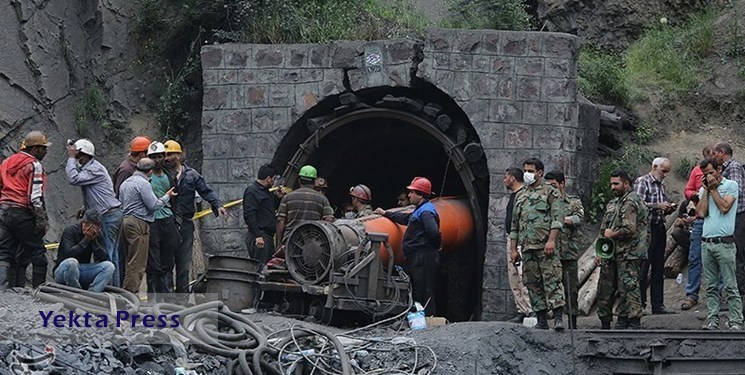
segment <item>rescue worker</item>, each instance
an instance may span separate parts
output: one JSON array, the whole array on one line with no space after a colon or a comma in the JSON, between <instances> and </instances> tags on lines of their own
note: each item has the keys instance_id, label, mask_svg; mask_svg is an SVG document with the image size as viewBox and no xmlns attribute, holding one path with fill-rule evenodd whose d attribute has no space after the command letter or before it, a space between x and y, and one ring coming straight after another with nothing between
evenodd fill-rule
<instances>
[{"instance_id":1,"label":"rescue worker","mask_svg":"<svg viewBox=\"0 0 745 375\"><path fill-rule=\"evenodd\" d=\"M411 204L409 201L408 196L408 192L406 191L402 191L398 193L397 198L397 206L400 207L405 207L410 205Z\"/></svg>"},{"instance_id":2,"label":"rescue worker","mask_svg":"<svg viewBox=\"0 0 745 375\"><path fill-rule=\"evenodd\" d=\"M80 186L83 194L84 211L92 210L100 214L101 224L101 235L107 254L107 258L115 267L111 281L114 286L120 286L119 254L118 239L123 216L120 208L121 204L114 193L112 180L107 170L100 162L95 159L95 148L91 141L84 139L80 139L67 147L68 159L65 167L68 182L73 186Z\"/></svg>"},{"instance_id":3,"label":"rescue worker","mask_svg":"<svg viewBox=\"0 0 745 375\"><path fill-rule=\"evenodd\" d=\"M306 165L300 168L299 175L300 188L289 193L282 198L278 209L276 225L276 234L275 238L277 249L276 255L282 257L284 253L284 244L292 230L302 223L308 221L319 220L334 221L333 210L328 200L324 195L313 189L314 183L317 177L317 171L312 165Z\"/></svg>"},{"instance_id":4,"label":"rescue worker","mask_svg":"<svg viewBox=\"0 0 745 375\"><path fill-rule=\"evenodd\" d=\"M215 216L227 218L228 214L217 194L210 188L199 172L184 163L184 153L180 144L173 140L169 140L164 143L166 151L166 171L176 183L176 190L178 197L172 205L175 219L179 229L180 239L180 244L175 253L176 287L176 293L188 293L189 279L189 274L191 267L194 238L194 224L192 220L195 213L195 201L197 194L209 203ZM167 279L170 287L173 271L169 269Z\"/></svg>"},{"instance_id":5,"label":"rescue worker","mask_svg":"<svg viewBox=\"0 0 745 375\"><path fill-rule=\"evenodd\" d=\"M328 191L328 184L326 179L322 177L317 177L319 178L316 178L313 185L315 190L326 196Z\"/></svg>"},{"instance_id":6,"label":"rescue worker","mask_svg":"<svg viewBox=\"0 0 745 375\"><path fill-rule=\"evenodd\" d=\"M152 142L151 139L145 136L137 136L130 142L129 153L116 170L113 179L113 186L116 197L119 198L119 190L122 183L136 171L136 165L140 159L145 158L149 146Z\"/></svg>"},{"instance_id":7,"label":"rescue worker","mask_svg":"<svg viewBox=\"0 0 745 375\"><path fill-rule=\"evenodd\" d=\"M616 170L610 174L610 187L614 198L608 202L600 229L600 235L615 242L614 256L606 261L596 256L595 261L601 268L598 286L598 314L602 329L610 329L613 316L613 308L617 292L619 297L617 311L618 319L615 329L640 329L640 322L642 315L639 284L642 261L647 258L647 248L649 244L649 229L648 212L646 206L639 196L632 189L632 180L626 171Z\"/></svg>"},{"instance_id":8,"label":"rescue worker","mask_svg":"<svg viewBox=\"0 0 745 375\"><path fill-rule=\"evenodd\" d=\"M528 291L522 280L522 269L521 265L516 266L510 259L511 255L509 241L507 241L506 251L508 275L508 279L513 295L517 312L516 316L509 320L509 322L522 324L524 319L529 316L535 317L530 304L530 299ZM505 223L505 232L508 238L511 231L511 227L514 204L517 196L525 191L522 169L514 167L515 168L509 168L505 171L504 184L511 192L509 200L506 208ZM521 246L517 246L519 255L522 250Z\"/></svg>"},{"instance_id":9,"label":"rescue worker","mask_svg":"<svg viewBox=\"0 0 745 375\"><path fill-rule=\"evenodd\" d=\"M511 262L522 259L523 273L523 281L529 292L531 304L538 321L536 328L548 330L547 311L553 309L554 327L558 332L564 330L563 320L564 290L561 280L561 263L557 251L557 246L564 216L564 208L559 191L552 186L543 182L544 165L539 159L531 158L523 163L525 191L517 197L513 211L510 238ZM517 250L518 245L522 246L522 257Z\"/></svg>"},{"instance_id":10,"label":"rescue worker","mask_svg":"<svg viewBox=\"0 0 745 375\"><path fill-rule=\"evenodd\" d=\"M274 234L276 230L276 212L279 202L279 197L268 190L275 184L276 169L268 163L259 168L257 178L245 189L243 197L243 217L248 229L246 244L249 256L261 262L262 266L269 260L274 253Z\"/></svg>"},{"instance_id":11,"label":"rescue worker","mask_svg":"<svg viewBox=\"0 0 745 375\"><path fill-rule=\"evenodd\" d=\"M156 196L150 183L150 179L155 163L152 159L142 158L137 163L135 173L122 183L120 195L124 217L121 229L122 246L126 255L126 267L123 288L132 293L138 293L148 261L148 253L150 233L150 225L155 219L154 212L165 206L176 193L172 187L160 199Z\"/></svg>"},{"instance_id":12,"label":"rescue worker","mask_svg":"<svg viewBox=\"0 0 745 375\"><path fill-rule=\"evenodd\" d=\"M352 206L355 213L354 218L359 218L375 214L370 204L371 202L371 191L366 185L360 184L352 187L349 192L351 199Z\"/></svg>"},{"instance_id":13,"label":"rescue worker","mask_svg":"<svg viewBox=\"0 0 745 375\"><path fill-rule=\"evenodd\" d=\"M566 184L563 172L556 170L546 174L545 178L546 182L558 189L565 208L565 212L563 220L563 225L560 236L560 246L559 255L562 267L562 281L564 288L565 301L568 307L565 309L569 319L569 328L576 329L578 309L578 266L577 262L579 255L579 251L576 238L577 229L584 219L584 209L580 198L566 193Z\"/></svg>"},{"instance_id":14,"label":"rescue worker","mask_svg":"<svg viewBox=\"0 0 745 375\"><path fill-rule=\"evenodd\" d=\"M111 282L115 269L115 265L109 261L102 230L103 221L101 215L95 210L86 210L80 222L69 226L64 230L60 242L54 274L55 282L66 285L95 292L100 292L104 290L105 286ZM92 256L94 261L90 262Z\"/></svg>"},{"instance_id":15,"label":"rescue worker","mask_svg":"<svg viewBox=\"0 0 745 375\"><path fill-rule=\"evenodd\" d=\"M0 166L0 290L6 289L11 285L25 284L27 265L33 262L33 283L36 287L45 281L47 268L46 250L43 241L48 225L48 219L44 199L46 188L46 176L41 162L47 153L47 149L51 144L44 133L37 131L31 131L26 135L21 146L21 151L5 159ZM10 272L13 265L14 271Z\"/></svg>"},{"instance_id":16,"label":"rescue worker","mask_svg":"<svg viewBox=\"0 0 745 375\"><path fill-rule=\"evenodd\" d=\"M439 227L439 216L434 206L428 199L432 192L431 182L425 177L415 177L407 188L409 201L417 207L411 213L397 212L389 212L378 207L373 213L385 216L397 223L407 226L403 239L403 252L406 259L404 270L410 277L413 301L419 302L425 306L425 314L429 316L436 315L435 284L436 276L439 265L439 252L442 246L442 237Z\"/></svg>"},{"instance_id":17,"label":"rescue worker","mask_svg":"<svg viewBox=\"0 0 745 375\"><path fill-rule=\"evenodd\" d=\"M175 256L180 244L180 238L172 207L174 201L170 201L154 212L154 220L150 224L149 246L147 266L147 281L148 293L154 296L156 301L161 301L165 293L173 292L173 281L168 279L168 275L172 275L174 264ZM163 196L170 190L175 189L175 181L170 178L164 169L165 164L166 150L165 146L160 142L154 141L149 147L147 154L148 158L153 159L154 165L150 178L150 183L155 196Z\"/></svg>"}]
</instances>

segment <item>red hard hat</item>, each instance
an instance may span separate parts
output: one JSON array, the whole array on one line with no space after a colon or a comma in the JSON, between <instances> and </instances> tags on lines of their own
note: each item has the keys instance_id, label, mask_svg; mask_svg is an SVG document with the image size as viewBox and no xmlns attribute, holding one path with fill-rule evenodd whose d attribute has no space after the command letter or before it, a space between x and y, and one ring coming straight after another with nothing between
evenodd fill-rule
<instances>
[{"instance_id":1,"label":"red hard hat","mask_svg":"<svg viewBox=\"0 0 745 375\"><path fill-rule=\"evenodd\" d=\"M431 183L427 178L423 177L415 177L407 188L408 190L412 190L420 192L426 195L431 195L432 191L432 187Z\"/></svg>"},{"instance_id":2,"label":"red hard hat","mask_svg":"<svg viewBox=\"0 0 745 375\"><path fill-rule=\"evenodd\" d=\"M369 202L371 201L371 191L366 185L360 184L350 188L349 195L355 197L364 201Z\"/></svg>"},{"instance_id":3,"label":"red hard hat","mask_svg":"<svg viewBox=\"0 0 745 375\"><path fill-rule=\"evenodd\" d=\"M143 136L137 136L131 141L130 148L130 152L143 152L147 151L149 147L152 142L149 137Z\"/></svg>"}]
</instances>

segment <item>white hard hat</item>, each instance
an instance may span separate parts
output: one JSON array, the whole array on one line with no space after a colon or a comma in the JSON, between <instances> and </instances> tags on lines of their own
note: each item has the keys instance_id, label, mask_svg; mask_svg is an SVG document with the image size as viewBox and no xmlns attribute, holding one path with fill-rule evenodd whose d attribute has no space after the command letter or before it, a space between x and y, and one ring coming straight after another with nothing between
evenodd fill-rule
<instances>
[{"instance_id":1,"label":"white hard hat","mask_svg":"<svg viewBox=\"0 0 745 375\"><path fill-rule=\"evenodd\" d=\"M156 141L152 142L148 148L147 155L149 156L153 154L164 153L166 153L166 149L163 143Z\"/></svg>"},{"instance_id":2,"label":"white hard hat","mask_svg":"<svg viewBox=\"0 0 745 375\"><path fill-rule=\"evenodd\" d=\"M74 144L74 146L77 151L90 156L95 156L95 148L93 144L90 140L86 139L78 139Z\"/></svg>"}]
</instances>

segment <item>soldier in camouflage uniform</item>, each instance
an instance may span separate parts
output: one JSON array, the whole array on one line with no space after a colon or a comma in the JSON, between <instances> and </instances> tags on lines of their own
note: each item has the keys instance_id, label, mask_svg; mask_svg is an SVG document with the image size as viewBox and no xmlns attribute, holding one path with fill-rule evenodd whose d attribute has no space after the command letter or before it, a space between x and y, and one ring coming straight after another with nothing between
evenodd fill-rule
<instances>
[{"instance_id":1,"label":"soldier in camouflage uniform","mask_svg":"<svg viewBox=\"0 0 745 375\"><path fill-rule=\"evenodd\" d=\"M603 260L596 256L596 263L601 267L597 298L598 304L598 315L602 324L602 329L610 329L613 316L612 308L614 304L617 290L620 296L617 311L618 319L615 329L639 329L642 312L640 296L639 277L642 261L647 258L647 248L649 244L649 227L648 212L646 207L639 196L632 191L632 181L627 172L619 170L611 173L610 183L612 192L615 198L608 202L600 230L601 236L615 240L615 253L611 259Z\"/></svg>"},{"instance_id":2,"label":"soldier in camouflage uniform","mask_svg":"<svg viewBox=\"0 0 745 375\"><path fill-rule=\"evenodd\" d=\"M532 158L524 162L524 181L527 189L517 197L513 211L510 239L511 262L521 259L516 247L522 246L523 280L529 292L531 305L536 314L538 321L536 328L548 330L547 311L553 309L556 331L564 330L562 313L565 303L563 286L561 282L561 264L557 251L557 245L564 215L564 208L559 191L552 186L542 182L544 166L540 160Z\"/></svg>"},{"instance_id":3,"label":"soldier in camouflage uniform","mask_svg":"<svg viewBox=\"0 0 745 375\"><path fill-rule=\"evenodd\" d=\"M560 234L559 253L562 269L562 282L564 287L566 304L569 305L565 309L569 317L569 324L570 328L576 329L577 316L578 312L578 266L577 262L579 253L575 237L578 227L582 222L584 218L584 211L582 203L579 197L566 194L565 189L566 186L564 174L560 171L556 170L550 172L545 175L546 182L559 189L565 208L565 212L563 220L563 227Z\"/></svg>"}]
</instances>

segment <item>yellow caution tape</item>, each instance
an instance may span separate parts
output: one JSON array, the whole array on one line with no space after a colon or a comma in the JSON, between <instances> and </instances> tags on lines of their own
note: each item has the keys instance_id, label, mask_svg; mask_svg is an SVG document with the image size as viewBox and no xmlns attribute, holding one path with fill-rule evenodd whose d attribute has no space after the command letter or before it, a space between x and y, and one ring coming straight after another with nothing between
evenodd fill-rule
<instances>
[{"instance_id":1,"label":"yellow caution tape","mask_svg":"<svg viewBox=\"0 0 745 375\"><path fill-rule=\"evenodd\" d=\"M194 214L192 220L197 220L207 216L212 213L212 209L210 208L201 211ZM243 198L239 200L235 200L225 204L222 206L226 209L240 204L243 202ZM60 243L52 243L44 245L47 250L53 250L58 249ZM281 187L273 187L269 189L270 193L276 191ZM284 187L285 192L289 193L293 189L286 187Z\"/></svg>"}]
</instances>

